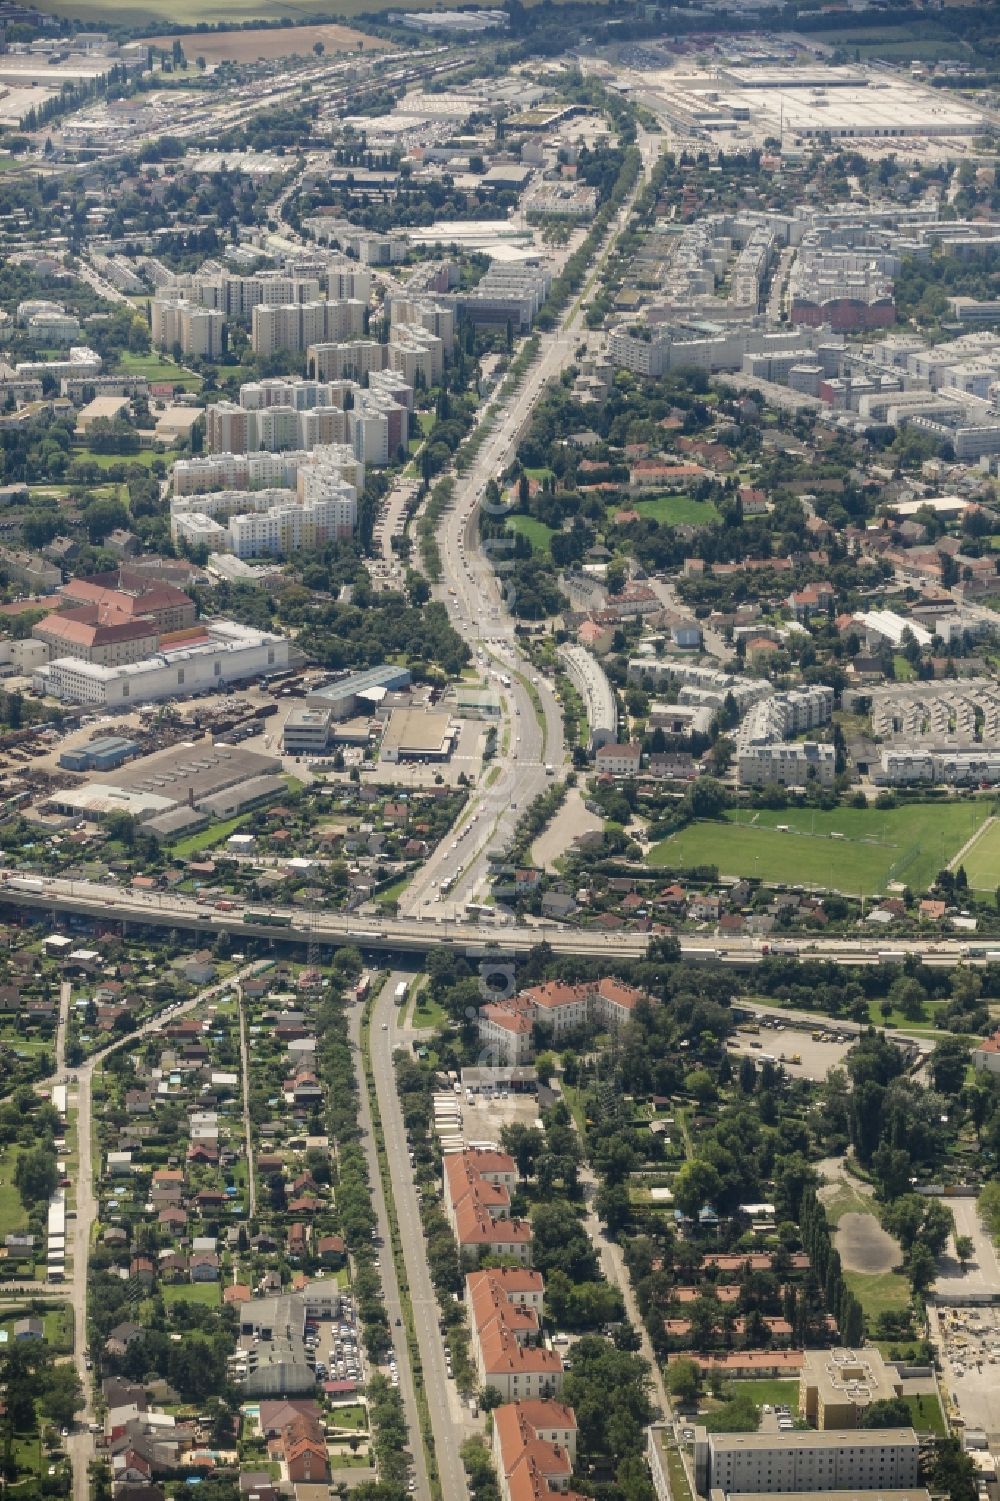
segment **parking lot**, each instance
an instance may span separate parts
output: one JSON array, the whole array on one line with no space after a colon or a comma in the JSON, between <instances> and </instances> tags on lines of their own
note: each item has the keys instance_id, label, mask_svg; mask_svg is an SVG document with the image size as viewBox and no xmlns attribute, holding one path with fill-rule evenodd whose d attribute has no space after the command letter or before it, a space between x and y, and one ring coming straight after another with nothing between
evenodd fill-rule
<instances>
[{"instance_id":1,"label":"parking lot","mask_svg":"<svg viewBox=\"0 0 1000 1501\"><path fill-rule=\"evenodd\" d=\"M933 1289L933 1296L938 1303L962 1303L974 1298L1000 1297L1000 1259L992 1238L981 1224L975 1197L946 1200L954 1218L955 1231L940 1262L938 1276ZM967 1236L973 1241L974 1251L964 1270L955 1253L955 1236Z\"/></svg>"},{"instance_id":2,"label":"parking lot","mask_svg":"<svg viewBox=\"0 0 1000 1501\"><path fill-rule=\"evenodd\" d=\"M842 1065L855 1039L839 1034L814 1035L818 1030L812 1022L799 1027L788 1022L761 1017L758 1032L749 1031L743 1026L728 1040L731 1052L781 1063L790 1076L822 1082L831 1070Z\"/></svg>"},{"instance_id":3,"label":"parking lot","mask_svg":"<svg viewBox=\"0 0 1000 1501\"><path fill-rule=\"evenodd\" d=\"M931 1303L928 1307L931 1340L936 1344L943 1365L942 1388L967 1429L983 1429L992 1444L1000 1439L1000 1307L944 1307Z\"/></svg>"},{"instance_id":4,"label":"parking lot","mask_svg":"<svg viewBox=\"0 0 1000 1501\"><path fill-rule=\"evenodd\" d=\"M493 1095L473 1094L471 1103L465 1095L463 1109L464 1133L467 1141L498 1140L503 1127L514 1124L534 1126L540 1117L537 1096L508 1091L506 1097L502 1091Z\"/></svg>"},{"instance_id":5,"label":"parking lot","mask_svg":"<svg viewBox=\"0 0 1000 1501\"><path fill-rule=\"evenodd\" d=\"M313 1320L307 1325L305 1346L315 1354L316 1361L315 1368L318 1382L335 1381L355 1381L360 1385L364 1380L365 1364L357 1333L354 1308L350 1297L344 1296L339 1318L328 1323Z\"/></svg>"}]
</instances>

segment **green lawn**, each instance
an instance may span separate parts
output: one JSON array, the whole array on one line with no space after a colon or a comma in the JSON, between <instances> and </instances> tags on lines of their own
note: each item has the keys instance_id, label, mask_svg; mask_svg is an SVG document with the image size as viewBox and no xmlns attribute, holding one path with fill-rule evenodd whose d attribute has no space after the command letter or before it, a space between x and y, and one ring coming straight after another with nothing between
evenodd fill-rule
<instances>
[{"instance_id":1,"label":"green lawn","mask_svg":"<svg viewBox=\"0 0 1000 1501\"><path fill-rule=\"evenodd\" d=\"M13 1185L13 1177L17 1156L17 1147L9 1147L0 1158L0 1237L27 1229L27 1217L18 1192Z\"/></svg>"},{"instance_id":2,"label":"green lawn","mask_svg":"<svg viewBox=\"0 0 1000 1501\"><path fill-rule=\"evenodd\" d=\"M944 1438L948 1433L939 1399L936 1395L927 1394L925 1395L906 1395L902 1399L910 1409L912 1426L919 1433L930 1433Z\"/></svg>"},{"instance_id":3,"label":"green lawn","mask_svg":"<svg viewBox=\"0 0 1000 1501\"><path fill-rule=\"evenodd\" d=\"M844 1271L845 1283L858 1299L870 1320L875 1320L881 1312L905 1312L910 1306L909 1284L901 1273L891 1272L872 1274Z\"/></svg>"},{"instance_id":4,"label":"green lawn","mask_svg":"<svg viewBox=\"0 0 1000 1501\"><path fill-rule=\"evenodd\" d=\"M201 377L189 371L182 369L163 356L156 353L146 355L134 354L126 351L121 354L119 361L122 368L131 374L144 376L152 382L169 382L187 389L199 389L202 383ZM121 21L120 14L133 9L125 4L121 11L113 4L104 7L104 15L114 14L119 24L128 24ZM155 3L148 8L137 6L134 12L151 16L168 14L167 10L159 11ZM173 11L169 13L175 21L183 21L184 4L182 0L180 11ZM84 0L74 14L82 14L88 10L88 0ZM211 19L207 14L203 13L196 18L203 20ZM92 7L96 13L102 12L99 4ZM251 8L246 13L251 16L256 13Z\"/></svg>"},{"instance_id":5,"label":"green lawn","mask_svg":"<svg viewBox=\"0 0 1000 1501\"><path fill-rule=\"evenodd\" d=\"M165 1303L194 1303L213 1308L221 1305L221 1284L217 1283L184 1283L163 1285L160 1290Z\"/></svg>"},{"instance_id":6,"label":"green lawn","mask_svg":"<svg viewBox=\"0 0 1000 1501\"><path fill-rule=\"evenodd\" d=\"M412 880L412 876L404 875L384 888L375 898L376 903L383 906L398 901Z\"/></svg>"},{"instance_id":7,"label":"green lawn","mask_svg":"<svg viewBox=\"0 0 1000 1501\"><path fill-rule=\"evenodd\" d=\"M509 517L507 521L507 528L528 540L533 550L543 554L548 552L550 541L556 531L539 520L525 515L516 514Z\"/></svg>"},{"instance_id":8,"label":"green lawn","mask_svg":"<svg viewBox=\"0 0 1000 1501\"><path fill-rule=\"evenodd\" d=\"M696 500L684 494L672 494L637 501L628 509L635 509L643 519L654 519L658 524L707 526L719 522L719 513L712 502Z\"/></svg>"},{"instance_id":9,"label":"green lawn","mask_svg":"<svg viewBox=\"0 0 1000 1501\"><path fill-rule=\"evenodd\" d=\"M794 1417L798 1415L799 1392L799 1382L795 1380L765 1379L735 1381L727 1384L725 1390L726 1396L748 1396L759 1405L785 1405L791 1408Z\"/></svg>"},{"instance_id":10,"label":"green lawn","mask_svg":"<svg viewBox=\"0 0 1000 1501\"><path fill-rule=\"evenodd\" d=\"M916 675L914 669L906 657L901 654L895 654L893 658L895 681L906 682L914 680Z\"/></svg>"},{"instance_id":11,"label":"green lawn","mask_svg":"<svg viewBox=\"0 0 1000 1501\"><path fill-rule=\"evenodd\" d=\"M731 810L723 820L692 824L653 847L647 861L655 867L688 868L698 865L717 865L721 875L756 877L766 881L813 885L850 894L883 892L891 881L900 881L918 892L927 888L939 871L989 815L984 803L911 804L891 810L840 808L833 810Z\"/></svg>"},{"instance_id":12,"label":"green lawn","mask_svg":"<svg viewBox=\"0 0 1000 1501\"><path fill-rule=\"evenodd\" d=\"M438 1003L432 999L425 987L418 995L412 1014L412 1027L419 1029L435 1030L445 1024L448 1019L447 1015Z\"/></svg>"},{"instance_id":13,"label":"green lawn","mask_svg":"<svg viewBox=\"0 0 1000 1501\"><path fill-rule=\"evenodd\" d=\"M945 1001L926 1001L923 1006L923 1018L911 1022L897 1009L892 1010L886 1018L881 1011L879 1002L872 1000L869 1004L869 1016L872 1023L879 1027L885 1026L903 1031L936 1033L935 1016L949 1002Z\"/></svg>"},{"instance_id":14,"label":"green lawn","mask_svg":"<svg viewBox=\"0 0 1000 1501\"><path fill-rule=\"evenodd\" d=\"M330 1423L339 1429L358 1431L367 1430L368 1424L367 1412L363 1404L354 1404L343 1407L334 1407L331 1411L329 1418Z\"/></svg>"},{"instance_id":15,"label":"green lawn","mask_svg":"<svg viewBox=\"0 0 1000 1501\"><path fill-rule=\"evenodd\" d=\"M139 465L149 468L156 458L165 458L165 451L150 449L142 449L134 453L126 454L111 454L97 453L86 447L71 449L71 461L76 460L91 462L104 470L121 464L130 465Z\"/></svg>"},{"instance_id":16,"label":"green lawn","mask_svg":"<svg viewBox=\"0 0 1000 1501\"><path fill-rule=\"evenodd\" d=\"M994 822L988 829L984 830L977 841L963 857L962 861L970 886L978 890L995 891L1000 884L1000 822Z\"/></svg>"},{"instance_id":17,"label":"green lawn","mask_svg":"<svg viewBox=\"0 0 1000 1501\"><path fill-rule=\"evenodd\" d=\"M212 824L207 828L178 841L170 846L170 853L174 858L186 859L225 840L247 821L248 815L240 815L228 820Z\"/></svg>"}]
</instances>

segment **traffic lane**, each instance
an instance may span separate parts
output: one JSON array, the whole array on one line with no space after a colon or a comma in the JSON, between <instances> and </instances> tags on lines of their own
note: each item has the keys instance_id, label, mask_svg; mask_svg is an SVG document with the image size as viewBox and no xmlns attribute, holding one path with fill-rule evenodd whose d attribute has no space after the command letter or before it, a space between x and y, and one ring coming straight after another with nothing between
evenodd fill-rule
<instances>
[{"instance_id":1,"label":"traffic lane","mask_svg":"<svg viewBox=\"0 0 1000 1501\"><path fill-rule=\"evenodd\" d=\"M396 1274L388 1216L375 1144L373 1120L360 1060L362 1007L351 1007L349 1029L356 1054L359 1073L359 1112L363 1135L362 1140L370 1176L373 1207L382 1244L379 1268L390 1332L394 1342L397 1328L402 1328L402 1307ZM418 1494L430 1501L430 1488L411 1371L408 1348L404 1338L401 1349L396 1352L399 1389L407 1424ZM383 991L391 984L391 977Z\"/></svg>"},{"instance_id":2,"label":"traffic lane","mask_svg":"<svg viewBox=\"0 0 1000 1501\"><path fill-rule=\"evenodd\" d=\"M395 1084L394 1052L396 1045L408 1050L405 1040L399 1036L401 1009L395 1001L396 986L404 979L411 987L418 971L395 969L379 996L374 1009L379 1029L372 1051L377 1095L410 1294L411 1305L425 1379L431 1399L430 1410L435 1455L444 1496L458 1498L468 1497L465 1473L458 1454L454 1423L445 1421L451 1407L449 1384L437 1321L437 1306L426 1257L419 1203L409 1163L405 1126Z\"/></svg>"}]
</instances>

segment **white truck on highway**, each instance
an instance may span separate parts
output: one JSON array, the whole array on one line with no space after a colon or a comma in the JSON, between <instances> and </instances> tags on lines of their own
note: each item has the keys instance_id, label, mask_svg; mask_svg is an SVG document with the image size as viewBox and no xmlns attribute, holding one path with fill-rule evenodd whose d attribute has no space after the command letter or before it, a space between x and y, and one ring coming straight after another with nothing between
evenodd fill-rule
<instances>
[{"instance_id":1,"label":"white truck on highway","mask_svg":"<svg viewBox=\"0 0 1000 1501\"><path fill-rule=\"evenodd\" d=\"M395 986L394 996L396 1004L399 1005L405 1001L408 993L408 985L406 981L401 981Z\"/></svg>"}]
</instances>

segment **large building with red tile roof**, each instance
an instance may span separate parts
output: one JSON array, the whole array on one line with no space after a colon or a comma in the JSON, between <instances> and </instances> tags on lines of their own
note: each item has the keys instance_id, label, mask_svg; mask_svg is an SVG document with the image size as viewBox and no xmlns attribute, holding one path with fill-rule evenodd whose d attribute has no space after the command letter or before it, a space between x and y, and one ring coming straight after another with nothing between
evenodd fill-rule
<instances>
[{"instance_id":1,"label":"large building with red tile roof","mask_svg":"<svg viewBox=\"0 0 1000 1501\"><path fill-rule=\"evenodd\" d=\"M528 988L509 1000L491 1003L480 1010L480 1038L497 1049L501 1064L526 1063L532 1055L532 1030L536 1024L545 1029L555 1041L591 1022L609 1029L617 1029L628 1021L639 1001L647 998L642 991L608 975L599 980L576 983L551 981Z\"/></svg>"},{"instance_id":2,"label":"large building with red tile roof","mask_svg":"<svg viewBox=\"0 0 1000 1501\"><path fill-rule=\"evenodd\" d=\"M529 1004L514 996L508 1000L488 1003L479 1009L479 1039L495 1058L498 1065L512 1067L528 1063L533 1055L533 1012Z\"/></svg>"},{"instance_id":3,"label":"large building with red tile roof","mask_svg":"<svg viewBox=\"0 0 1000 1501\"><path fill-rule=\"evenodd\" d=\"M481 1386L494 1386L508 1402L557 1396L562 1387L563 1367L559 1353L544 1347L541 1337L544 1286L541 1274L520 1268L493 1268L471 1273L466 1277L466 1296L473 1350Z\"/></svg>"},{"instance_id":4,"label":"large building with red tile roof","mask_svg":"<svg viewBox=\"0 0 1000 1501\"><path fill-rule=\"evenodd\" d=\"M529 1400L499 1406L493 1411L493 1453L503 1501L541 1501L557 1495L572 1498L574 1493L568 1489L576 1457L577 1425L573 1409L553 1400Z\"/></svg>"},{"instance_id":5,"label":"large building with red tile roof","mask_svg":"<svg viewBox=\"0 0 1000 1501\"><path fill-rule=\"evenodd\" d=\"M517 1260L525 1268L531 1264L532 1231L529 1222L510 1216L511 1194L519 1179L514 1158L500 1152L470 1149L465 1152L450 1154L443 1159L443 1170L445 1211L456 1239L463 1264L475 1266L486 1256Z\"/></svg>"}]
</instances>

